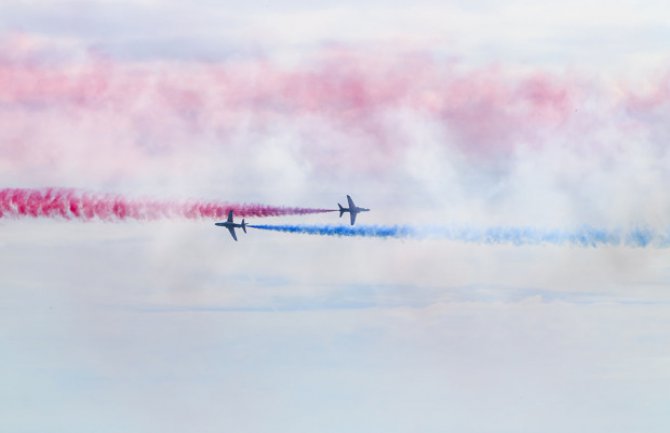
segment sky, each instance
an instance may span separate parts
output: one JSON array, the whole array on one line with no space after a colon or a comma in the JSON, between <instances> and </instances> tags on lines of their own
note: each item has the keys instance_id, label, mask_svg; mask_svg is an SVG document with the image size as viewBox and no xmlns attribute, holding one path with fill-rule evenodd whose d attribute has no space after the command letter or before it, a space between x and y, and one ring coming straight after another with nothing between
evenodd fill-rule
<instances>
[{"instance_id":1,"label":"sky","mask_svg":"<svg viewBox=\"0 0 670 433\"><path fill-rule=\"evenodd\" d=\"M52 1L0 1L0 432L53 432L398 432L667 432L670 426L670 197L665 186L670 184L670 7L664 1L387 1ZM322 236L349 224L332 210L349 195L372 211L358 215L356 236ZM235 243L224 228L214 226L230 208L265 230L250 228ZM21 209L16 194L26 197Z\"/></svg>"}]
</instances>

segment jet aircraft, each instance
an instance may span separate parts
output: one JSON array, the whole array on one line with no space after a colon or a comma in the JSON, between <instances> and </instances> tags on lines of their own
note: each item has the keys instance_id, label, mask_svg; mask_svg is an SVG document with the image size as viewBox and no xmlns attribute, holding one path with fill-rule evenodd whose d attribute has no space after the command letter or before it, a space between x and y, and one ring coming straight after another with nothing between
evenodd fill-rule
<instances>
[{"instance_id":1,"label":"jet aircraft","mask_svg":"<svg viewBox=\"0 0 670 433\"><path fill-rule=\"evenodd\" d=\"M354 203L351 197L347 194L348 206L350 207L346 208L338 203L340 219L345 212L350 212L350 222L352 226L355 224L357 213L362 212L368 211L371 209L357 207Z\"/></svg>"},{"instance_id":2,"label":"jet aircraft","mask_svg":"<svg viewBox=\"0 0 670 433\"><path fill-rule=\"evenodd\" d=\"M236 241L238 240L236 235L235 228L241 228L247 234L246 228L246 224L244 219L242 219L242 222L238 224L233 222L233 210L229 210L227 221L223 222L218 222L214 224L217 226L221 226L226 227L229 231L234 240Z\"/></svg>"}]
</instances>

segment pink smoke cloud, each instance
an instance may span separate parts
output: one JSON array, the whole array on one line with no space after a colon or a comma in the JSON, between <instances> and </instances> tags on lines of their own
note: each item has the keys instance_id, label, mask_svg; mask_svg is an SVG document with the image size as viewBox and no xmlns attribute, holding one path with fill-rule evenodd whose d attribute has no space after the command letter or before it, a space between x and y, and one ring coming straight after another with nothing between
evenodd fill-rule
<instances>
[{"instance_id":1,"label":"pink smoke cloud","mask_svg":"<svg viewBox=\"0 0 670 433\"><path fill-rule=\"evenodd\" d=\"M85 158L87 165L116 173L131 173L147 161L177 152L198 151L205 142L218 147L232 146L235 141L249 142L255 136L290 123L306 161L315 169L362 171L386 170L402 160L403 150L414 144L411 135L403 127L402 115L409 113L436 125L445 145L476 159L504 156L519 146L543 147L548 137L578 135L580 127L602 114L587 112L585 101L600 96L596 85L589 89L588 81L544 72L514 73L502 67L467 68L454 62L438 61L422 52L373 53L350 49L326 49L289 68L265 58L214 63L184 62L126 62L89 55L46 61L34 54L43 43L4 42L0 62L0 104L5 108L0 116L0 162L38 169L48 166L63 167Z\"/></svg>"}]
</instances>

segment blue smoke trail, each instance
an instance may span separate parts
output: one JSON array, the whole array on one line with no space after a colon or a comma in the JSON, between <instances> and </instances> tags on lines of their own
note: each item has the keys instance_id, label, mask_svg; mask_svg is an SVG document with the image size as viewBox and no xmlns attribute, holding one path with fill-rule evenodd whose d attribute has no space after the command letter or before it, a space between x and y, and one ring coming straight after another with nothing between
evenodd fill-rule
<instances>
[{"instance_id":1,"label":"blue smoke trail","mask_svg":"<svg viewBox=\"0 0 670 433\"><path fill-rule=\"evenodd\" d=\"M435 226L416 226L402 225L384 226L364 225L356 226L330 225L248 225L256 229L312 235L346 237L405 238L432 239L443 239L468 243L489 244L538 245L573 245L583 247L614 246L647 247L647 246L670 247L670 232L664 235L645 228L639 228L624 232L585 227L570 231L566 230L543 230L525 227L494 227L482 229L463 227Z\"/></svg>"}]
</instances>

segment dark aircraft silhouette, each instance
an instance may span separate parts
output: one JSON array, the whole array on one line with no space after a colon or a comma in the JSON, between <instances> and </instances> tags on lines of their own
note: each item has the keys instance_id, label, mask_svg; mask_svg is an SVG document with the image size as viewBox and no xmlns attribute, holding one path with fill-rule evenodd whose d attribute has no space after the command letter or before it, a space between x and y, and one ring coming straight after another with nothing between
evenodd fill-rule
<instances>
[{"instance_id":1,"label":"dark aircraft silhouette","mask_svg":"<svg viewBox=\"0 0 670 433\"><path fill-rule=\"evenodd\" d=\"M224 222L218 222L214 224L217 226L221 226L226 227L229 231L234 240L236 241L238 240L235 232L235 228L241 228L247 234L245 220L243 219L241 223L238 224L233 222L233 210L230 210L228 214L228 219Z\"/></svg>"},{"instance_id":2,"label":"dark aircraft silhouette","mask_svg":"<svg viewBox=\"0 0 670 433\"><path fill-rule=\"evenodd\" d=\"M347 197L349 207L345 208L338 203L340 215L340 218L346 212L350 212L350 220L352 227L355 223L357 214L360 212L365 212L371 209L357 207L354 203L351 197L348 194Z\"/></svg>"}]
</instances>

